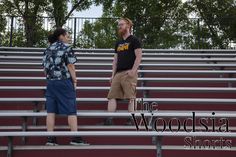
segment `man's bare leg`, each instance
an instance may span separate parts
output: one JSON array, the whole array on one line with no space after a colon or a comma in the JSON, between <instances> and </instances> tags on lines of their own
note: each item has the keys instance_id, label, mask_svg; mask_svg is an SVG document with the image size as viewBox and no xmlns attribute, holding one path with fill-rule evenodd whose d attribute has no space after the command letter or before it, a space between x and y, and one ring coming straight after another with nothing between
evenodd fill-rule
<instances>
[{"instance_id":1,"label":"man's bare leg","mask_svg":"<svg viewBox=\"0 0 236 157\"><path fill-rule=\"evenodd\" d=\"M72 131L78 131L77 116L78 115L69 115L68 118L68 123L71 130ZM83 138L79 136L75 136L73 137L72 138L70 144L73 145L90 145L82 139Z\"/></svg>"},{"instance_id":2,"label":"man's bare leg","mask_svg":"<svg viewBox=\"0 0 236 157\"><path fill-rule=\"evenodd\" d=\"M107 108L108 112L116 112L117 104L117 103L116 99L109 99L108 102L108 107ZM112 119L113 121L113 118L111 117L109 117L105 120L104 125L112 125L113 123Z\"/></svg>"},{"instance_id":3,"label":"man's bare leg","mask_svg":"<svg viewBox=\"0 0 236 157\"><path fill-rule=\"evenodd\" d=\"M69 115L68 118L68 123L71 130L72 131L77 131L78 129L77 120L77 116L75 115Z\"/></svg>"},{"instance_id":4,"label":"man's bare leg","mask_svg":"<svg viewBox=\"0 0 236 157\"><path fill-rule=\"evenodd\" d=\"M49 113L47 114L46 123L47 127L47 131L54 131L55 121L55 113Z\"/></svg>"},{"instance_id":5,"label":"man's bare leg","mask_svg":"<svg viewBox=\"0 0 236 157\"><path fill-rule=\"evenodd\" d=\"M135 112L137 108L137 104L135 100L136 99L130 99L128 107L128 112L133 113L131 112ZM132 118L128 118L126 124L127 125L132 125Z\"/></svg>"},{"instance_id":6,"label":"man's bare leg","mask_svg":"<svg viewBox=\"0 0 236 157\"><path fill-rule=\"evenodd\" d=\"M47 131L54 131L55 121L55 113L48 113L46 119ZM57 142L56 137L50 136L51 137L47 137L47 141L46 145L53 146L58 145Z\"/></svg>"},{"instance_id":7,"label":"man's bare leg","mask_svg":"<svg viewBox=\"0 0 236 157\"><path fill-rule=\"evenodd\" d=\"M117 107L117 103L116 99L109 99L108 104L108 112L115 112Z\"/></svg>"},{"instance_id":8,"label":"man's bare leg","mask_svg":"<svg viewBox=\"0 0 236 157\"><path fill-rule=\"evenodd\" d=\"M135 101L135 99L130 99L129 102L128 108L128 112L132 112L136 111L137 107L137 105Z\"/></svg>"}]
</instances>

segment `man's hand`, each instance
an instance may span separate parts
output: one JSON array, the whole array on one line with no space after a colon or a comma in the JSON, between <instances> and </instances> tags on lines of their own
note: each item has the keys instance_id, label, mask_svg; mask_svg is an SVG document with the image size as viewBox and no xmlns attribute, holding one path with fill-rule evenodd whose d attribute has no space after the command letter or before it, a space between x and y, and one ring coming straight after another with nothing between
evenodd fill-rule
<instances>
[{"instance_id":1,"label":"man's hand","mask_svg":"<svg viewBox=\"0 0 236 157\"><path fill-rule=\"evenodd\" d=\"M76 78L72 79L73 81L74 88L76 91L77 83L77 79Z\"/></svg>"},{"instance_id":2,"label":"man's hand","mask_svg":"<svg viewBox=\"0 0 236 157\"><path fill-rule=\"evenodd\" d=\"M77 84L77 82L74 82L73 84L74 86L75 91L76 90Z\"/></svg>"},{"instance_id":3,"label":"man's hand","mask_svg":"<svg viewBox=\"0 0 236 157\"><path fill-rule=\"evenodd\" d=\"M130 77L134 77L136 73L136 71L134 70L128 70L127 73Z\"/></svg>"},{"instance_id":4,"label":"man's hand","mask_svg":"<svg viewBox=\"0 0 236 157\"><path fill-rule=\"evenodd\" d=\"M75 69L75 65L73 64L68 64L67 67L71 75L74 88L76 91L77 82Z\"/></svg>"}]
</instances>

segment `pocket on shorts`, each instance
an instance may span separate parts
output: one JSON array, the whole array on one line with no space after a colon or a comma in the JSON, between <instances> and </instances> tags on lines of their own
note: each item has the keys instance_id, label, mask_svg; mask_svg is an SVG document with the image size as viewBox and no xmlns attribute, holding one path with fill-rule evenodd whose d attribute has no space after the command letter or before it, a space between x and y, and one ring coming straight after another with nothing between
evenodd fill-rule
<instances>
[{"instance_id":1,"label":"pocket on shorts","mask_svg":"<svg viewBox=\"0 0 236 157\"><path fill-rule=\"evenodd\" d=\"M45 94L46 98L48 96L53 96L52 92L53 88L52 86L52 82L48 81L47 80L47 85Z\"/></svg>"},{"instance_id":2,"label":"pocket on shorts","mask_svg":"<svg viewBox=\"0 0 236 157\"><path fill-rule=\"evenodd\" d=\"M72 80L68 79L64 81L66 82L65 83L68 88L74 91L75 91L74 84L73 86Z\"/></svg>"},{"instance_id":3,"label":"pocket on shorts","mask_svg":"<svg viewBox=\"0 0 236 157\"><path fill-rule=\"evenodd\" d=\"M72 82L68 82L71 80L63 80L62 85L63 83L63 90L62 88L64 95L68 98L75 98L76 97L76 93L74 88L72 84Z\"/></svg>"},{"instance_id":4,"label":"pocket on shorts","mask_svg":"<svg viewBox=\"0 0 236 157\"><path fill-rule=\"evenodd\" d=\"M130 76L127 72L126 75L126 80L132 83L133 84L137 84L137 80L138 76L136 73L134 76Z\"/></svg>"}]
</instances>

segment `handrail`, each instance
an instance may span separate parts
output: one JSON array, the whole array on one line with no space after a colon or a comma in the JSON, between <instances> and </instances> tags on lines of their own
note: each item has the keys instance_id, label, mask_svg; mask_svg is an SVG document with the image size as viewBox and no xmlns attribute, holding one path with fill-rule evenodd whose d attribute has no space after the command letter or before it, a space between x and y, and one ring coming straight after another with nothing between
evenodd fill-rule
<instances>
[{"instance_id":1,"label":"handrail","mask_svg":"<svg viewBox=\"0 0 236 157\"><path fill-rule=\"evenodd\" d=\"M79 131L75 132L67 131L56 131L52 132L42 131L30 131L32 132L26 131L28 132L0 132L0 137L26 137L39 136L43 137L48 136L119 136L117 137L123 136L130 137L141 136L145 137L162 136L177 137L175 136L182 137L189 136L208 137L224 137L235 138L236 136L236 132L189 132L172 132L166 131L166 132L146 131Z\"/></svg>"},{"instance_id":2,"label":"handrail","mask_svg":"<svg viewBox=\"0 0 236 157\"><path fill-rule=\"evenodd\" d=\"M142 61L183 61L200 62L232 62L236 61L236 58L202 58L187 58L167 57L163 58L165 57L143 57ZM41 56L0 56L0 59L15 60L42 60L43 57ZM77 57L79 61L111 61L114 59L111 57Z\"/></svg>"},{"instance_id":3,"label":"handrail","mask_svg":"<svg viewBox=\"0 0 236 157\"><path fill-rule=\"evenodd\" d=\"M178 49L179 50L173 49L143 49L143 52L166 52L164 53L171 52L189 52L187 53L192 52L228 52L235 53L235 50L231 49L186 49L182 50ZM46 49L44 48L33 48L17 47L0 47L0 51L32 51L37 51L35 52L43 51ZM77 49L76 47L75 51L86 52L101 52L99 53L108 52L112 52L115 50L113 49Z\"/></svg>"},{"instance_id":4,"label":"handrail","mask_svg":"<svg viewBox=\"0 0 236 157\"><path fill-rule=\"evenodd\" d=\"M221 63L215 64L203 63L205 64L199 63L185 63L187 64L179 63L146 63L141 63L140 66L143 67L189 67L187 68L192 67L236 67L236 64L232 63L225 64ZM42 63L40 62L0 62L0 65L18 65L30 66L28 65L37 66L41 66L42 68ZM88 62L84 63L79 62L81 63L75 63L76 66L112 66L112 63L93 63L95 62L87 63Z\"/></svg>"},{"instance_id":5,"label":"handrail","mask_svg":"<svg viewBox=\"0 0 236 157\"><path fill-rule=\"evenodd\" d=\"M179 82L185 82L183 81L192 82L196 81L205 82L235 82L236 80L236 78L163 78L159 78L141 77L143 78L138 78L138 81L150 81L167 82L174 82L172 81ZM0 77L0 81L24 81L28 80L35 81L46 81L45 77L18 77L6 76L4 77ZM108 77L77 77L77 80L80 81L109 81L110 78Z\"/></svg>"},{"instance_id":6,"label":"handrail","mask_svg":"<svg viewBox=\"0 0 236 157\"><path fill-rule=\"evenodd\" d=\"M114 112L98 111L85 111L81 110L77 112L77 116L82 117L93 117L91 118L98 117L124 117L122 118L128 117L132 117L132 113L136 117L141 117L143 113L144 117L167 117L169 117L167 118L174 117L182 118L185 117L192 117L193 115L193 111L195 117L213 118L236 118L236 112L234 111L199 111L179 110L160 110L154 111L151 113L147 111L143 111L141 110L131 113L123 111ZM16 110L18 111L10 110L2 110L4 111L0 111L0 117L45 117L48 113L44 111L39 112L27 111L22 111ZM213 113L215 114L213 116L212 112Z\"/></svg>"},{"instance_id":7,"label":"handrail","mask_svg":"<svg viewBox=\"0 0 236 157\"><path fill-rule=\"evenodd\" d=\"M149 91L190 91L197 92L201 91L210 92L236 92L236 88L230 87L232 88L226 87L150 87L144 86L146 87L138 87L135 89L142 91L148 90ZM0 86L0 90L46 90L46 86ZM111 87L105 86L77 86L76 90L109 90L110 88Z\"/></svg>"},{"instance_id":8,"label":"handrail","mask_svg":"<svg viewBox=\"0 0 236 157\"><path fill-rule=\"evenodd\" d=\"M209 103L220 104L225 103L234 104L236 103L236 99L228 99L210 98L136 98L136 100L141 102L143 100L144 102L148 102L165 103L169 103L174 104L183 103L181 104L187 103L185 104L192 103ZM47 100L44 98L16 98L12 97L14 98L0 98L0 102L44 102ZM77 98L76 101L79 102L87 102L96 103L103 102L107 102L107 98Z\"/></svg>"},{"instance_id":9,"label":"handrail","mask_svg":"<svg viewBox=\"0 0 236 157\"><path fill-rule=\"evenodd\" d=\"M236 74L236 70L138 70L139 73L145 73L168 74L172 73L176 74L180 73L189 74L200 74L198 73L207 74ZM8 68L6 69L0 69L0 73L4 73L19 72L30 73L38 72L42 72L45 71L41 68L42 69L21 69L23 68L15 69ZM77 69L76 72L79 73L110 73L113 71L109 69Z\"/></svg>"}]
</instances>

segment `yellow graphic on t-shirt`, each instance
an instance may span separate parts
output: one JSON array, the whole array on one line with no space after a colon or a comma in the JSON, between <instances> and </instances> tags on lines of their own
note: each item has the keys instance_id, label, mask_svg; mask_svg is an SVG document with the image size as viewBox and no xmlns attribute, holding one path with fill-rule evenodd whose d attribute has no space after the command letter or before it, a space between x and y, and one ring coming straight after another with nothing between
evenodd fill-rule
<instances>
[{"instance_id":1,"label":"yellow graphic on t-shirt","mask_svg":"<svg viewBox=\"0 0 236 157\"><path fill-rule=\"evenodd\" d=\"M125 51L129 49L129 44L131 43L126 43L122 44L119 44L117 48L117 52Z\"/></svg>"}]
</instances>

